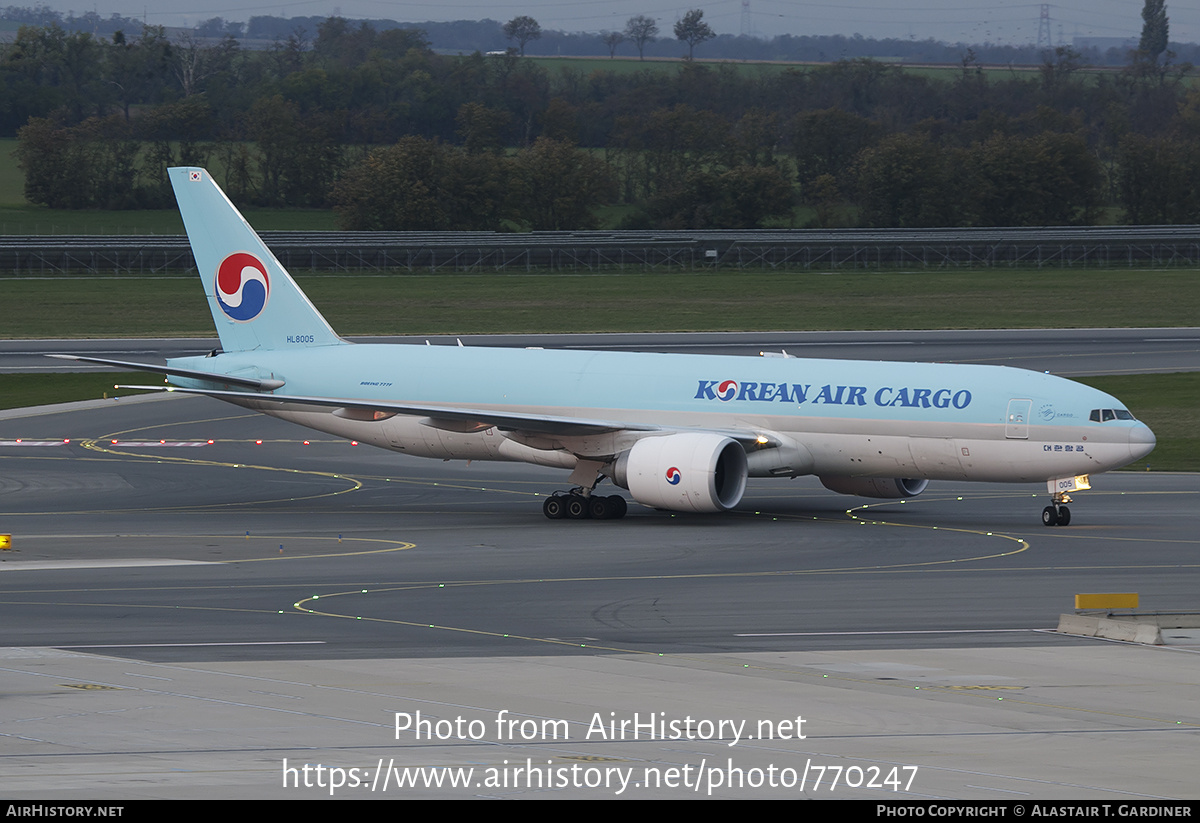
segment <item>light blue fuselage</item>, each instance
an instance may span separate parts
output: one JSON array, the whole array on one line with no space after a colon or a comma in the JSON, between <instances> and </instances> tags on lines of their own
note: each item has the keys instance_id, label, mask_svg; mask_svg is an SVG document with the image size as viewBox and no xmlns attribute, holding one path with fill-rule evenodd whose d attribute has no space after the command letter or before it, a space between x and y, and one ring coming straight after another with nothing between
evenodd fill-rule
<instances>
[{"instance_id":1,"label":"light blue fuselage","mask_svg":"<svg viewBox=\"0 0 1200 823\"><path fill-rule=\"evenodd\" d=\"M223 354L213 358L186 358L170 361L175 366L285 380L286 385L272 396L321 396L394 403L421 403L515 412L605 419L699 429L748 429L783 435L809 451L813 463L794 472L846 476L900 475L910 477L1029 481L1109 470L1141 458L1154 446L1153 433L1137 420L1090 421L1092 410L1125 409L1121 402L1101 391L1051 375L998 366L464 347L362 344ZM328 432L430 457L496 458L494 432L455 433L460 453L448 454L445 433L424 425L428 448L388 428L421 425L415 418L346 421L321 410L267 407L262 410ZM611 456L607 445L597 444L597 457ZM771 474L769 464L751 473Z\"/></svg>"}]
</instances>

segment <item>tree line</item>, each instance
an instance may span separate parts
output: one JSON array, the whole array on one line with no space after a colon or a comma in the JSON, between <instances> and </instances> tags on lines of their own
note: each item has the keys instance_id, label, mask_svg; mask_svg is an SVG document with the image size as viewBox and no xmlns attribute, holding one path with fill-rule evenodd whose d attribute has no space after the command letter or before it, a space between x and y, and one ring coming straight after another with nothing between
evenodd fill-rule
<instances>
[{"instance_id":1,"label":"tree line","mask_svg":"<svg viewBox=\"0 0 1200 823\"><path fill-rule=\"evenodd\" d=\"M1034 71L985 71L971 51L962 54L956 71L939 77L865 59L794 68L684 62L619 72L544 65L516 54L435 55L422 31L377 28L335 17L321 21L312 37L297 29L265 50L245 50L230 32L208 40L145 26L136 36L97 37L51 24L25 26L0 55L0 130L17 134L29 201L64 208L169 207L172 201L164 170L175 164L207 165L238 202L336 208L347 228L570 228L594 225L600 205L619 205L628 227L737 227L794 223L795 205L804 205L802 221L824 226L1031 225L1092 222L1116 206L1129 222L1195 222L1200 204L1200 92L1187 84L1187 66L1139 57L1119 71L1089 72L1078 54L1060 47Z\"/></svg>"},{"instance_id":2,"label":"tree line","mask_svg":"<svg viewBox=\"0 0 1200 823\"><path fill-rule=\"evenodd\" d=\"M955 63L970 46L981 61L994 65L1037 65L1043 61L1043 48L1033 45L947 43L928 38L875 38L858 35L714 35L702 51L705 57L724 60L767 60L797 62L822 62L866 58L937 64ZM686 55L672 36L658 37L658 20L644 15L636 16L654 26L655 34L642 40L629 36L628 29L594 32L570 32L545 29L529 48L532 55L559 56L639 55L660 58L679 58ZM363 21L377 30L421 28L435 50L443 53L503 50L507 45L504 23L490 19L415 23L380 18ZM204 39L231 35L250 47L285 40L298 30L313 35L326 18L319 16L280 17L269 15L255 15L246 23L215 17L199 22L189 32ZM62 14L44 5L30 7L10 6L0 9L0 21L31 25L58 25L68 31L90 32L93 36L111 37L118 30L133 38L140 33L143 21L113 13L105 18L94 11ZM1130 31L1132 44L1117 46L1075 45L1088 65L1118 67L1127 64L1130 50L1141 46ZM1181 61L1200 62L1200 44L1175 42L1167 45ZM1165 20L1165 9L1158 15ZM1164 3L1153 0L1161 9Z\"/></svg>"}]
</instances>

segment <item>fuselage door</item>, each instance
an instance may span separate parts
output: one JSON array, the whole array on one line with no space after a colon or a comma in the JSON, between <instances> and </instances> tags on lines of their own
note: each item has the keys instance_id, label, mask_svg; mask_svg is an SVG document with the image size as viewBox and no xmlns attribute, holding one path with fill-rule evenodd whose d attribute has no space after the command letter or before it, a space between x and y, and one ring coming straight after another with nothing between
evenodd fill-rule
<instances>
[{"instance_id":1,"label":"fuselage door","mask_svg":"<svg viewBox=\"0 0 1200 823\"><path fill-rule=\"evenodd\" d=\"M1007 409L1006 422L1006 439L1027 439L1029 435L1028 428L1028 423L1032 405L1032 400L1026 399L1010 399Z\"/></svg>"}]
</instances>

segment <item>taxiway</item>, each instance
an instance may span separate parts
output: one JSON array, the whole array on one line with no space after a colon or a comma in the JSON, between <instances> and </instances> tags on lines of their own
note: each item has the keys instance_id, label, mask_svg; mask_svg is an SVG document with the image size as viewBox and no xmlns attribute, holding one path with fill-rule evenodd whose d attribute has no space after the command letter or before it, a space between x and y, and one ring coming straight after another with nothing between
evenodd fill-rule
<instances>
[{"instance_id":1,"label":"taxiway","mask_svg":"<svg viewBox=\"0 0 1200 823\"><path fill-rule=\"evenodd\" d=\"M546 521L540 497L563 485L562 473L523 465L438 463L351 445L204 398L170 397L96 402L0 413L0 531L13 534L13 550L0 555L0 735L0 779L9 798L606 797L1057 798L1147 801L1195 796L1197 639L1179 631L1160 649L1062 637L1050 631L1078 592L1137 591L1144 610L1195 610L1200 490L1194 476L1124 471L1095 478L1093 491L1077 496L1071 527L1047 530L1038 522L1044 494L1030 487L937 483L913 501L869 501L832 494L811 480L753 482L733 515L685 518L634 506L622 521ZM836 786L713 785L713 781L818 767L853 777ZM596 732L595 719L680 721L681 735L622 737ZM704 785L652 785L653 770L682 769ZM754 737L704 736L720 720L745 720ZM395 728L418 713L445 737ZM601 782L606 768L639 776L623 790ZM914 776L910 784L870 783L871 775ZM381 788L379 775L421 784ZM455 774L465 785L426 786Z\"/></svg>"}]
</instances>

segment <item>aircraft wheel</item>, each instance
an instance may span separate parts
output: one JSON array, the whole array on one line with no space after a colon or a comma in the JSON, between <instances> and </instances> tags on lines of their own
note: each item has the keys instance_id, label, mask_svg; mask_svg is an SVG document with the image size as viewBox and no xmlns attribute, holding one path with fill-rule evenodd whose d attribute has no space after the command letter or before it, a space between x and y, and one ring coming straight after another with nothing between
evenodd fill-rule
<instances>
[{"instance_id":1,"label":"aircraft wheel","mask_svg":"<svg viewBox=\"0 0 1200 823\"><path fill-rule=\"evenodd\" d=\"M1058 512L1058 519L1057 526L1066 526L1070 524L1071 517L1069 508L1065 506L1060 506Z\"/></svg>"},{"instance_id":2,"label":"aircraft wheel","mask_svg":"<svg viewBox=\"0 0 1200 823\"><path fill-rule=\"evenodd\" d=\"M588 499L578 495L572 494L567 498L566 505L567 517L571 519L587 519L589 515Z\"/></svg>"},{"instance_id":3,"label":"aircraft wheel","mask_svg":"<svg viewBox=\"0 0 1200 823\"><path fill-rule=\"evenodd\" d=\"M593 495L587 499L588 514L593 519L607 519L611 517L611 513L607 498L599 496Z\"/></svg>"},{"instance_id":4,"label":"aircraft wheel","mask_svg":"<svg viewBox=\"0 0 1200 823\"><path fill-rule=\"evenodd\" d=\"M549 519L563 519L567 514L566 504L563 497L559 495L553 495L544 501L543 506L543 514Z\"/></svg>"},{"instance_id":5,"label":"aircraft wheel","mask_svg":"<svg viewBox=\"0 0 1200 823\"><path fill-rule=\"evenodd\" d=\"M612 495L604 499L607 512L606 516L610 519L620 519L624 517L627 511L627 504L624 498L619 495Z\"/></svg>"},{"instance_id":6,"label":"aircraft wheel","mask_svg":"<svg viewBox=\"0 0 1200 823\"><path fill-rule=\"evenodd\" d=\"M1054 526L1058 524L1058 514L1053 506L1048 506L1043 509L1042 516L1042 521L1044 526Z\"/></svg>"}]
</instances>

